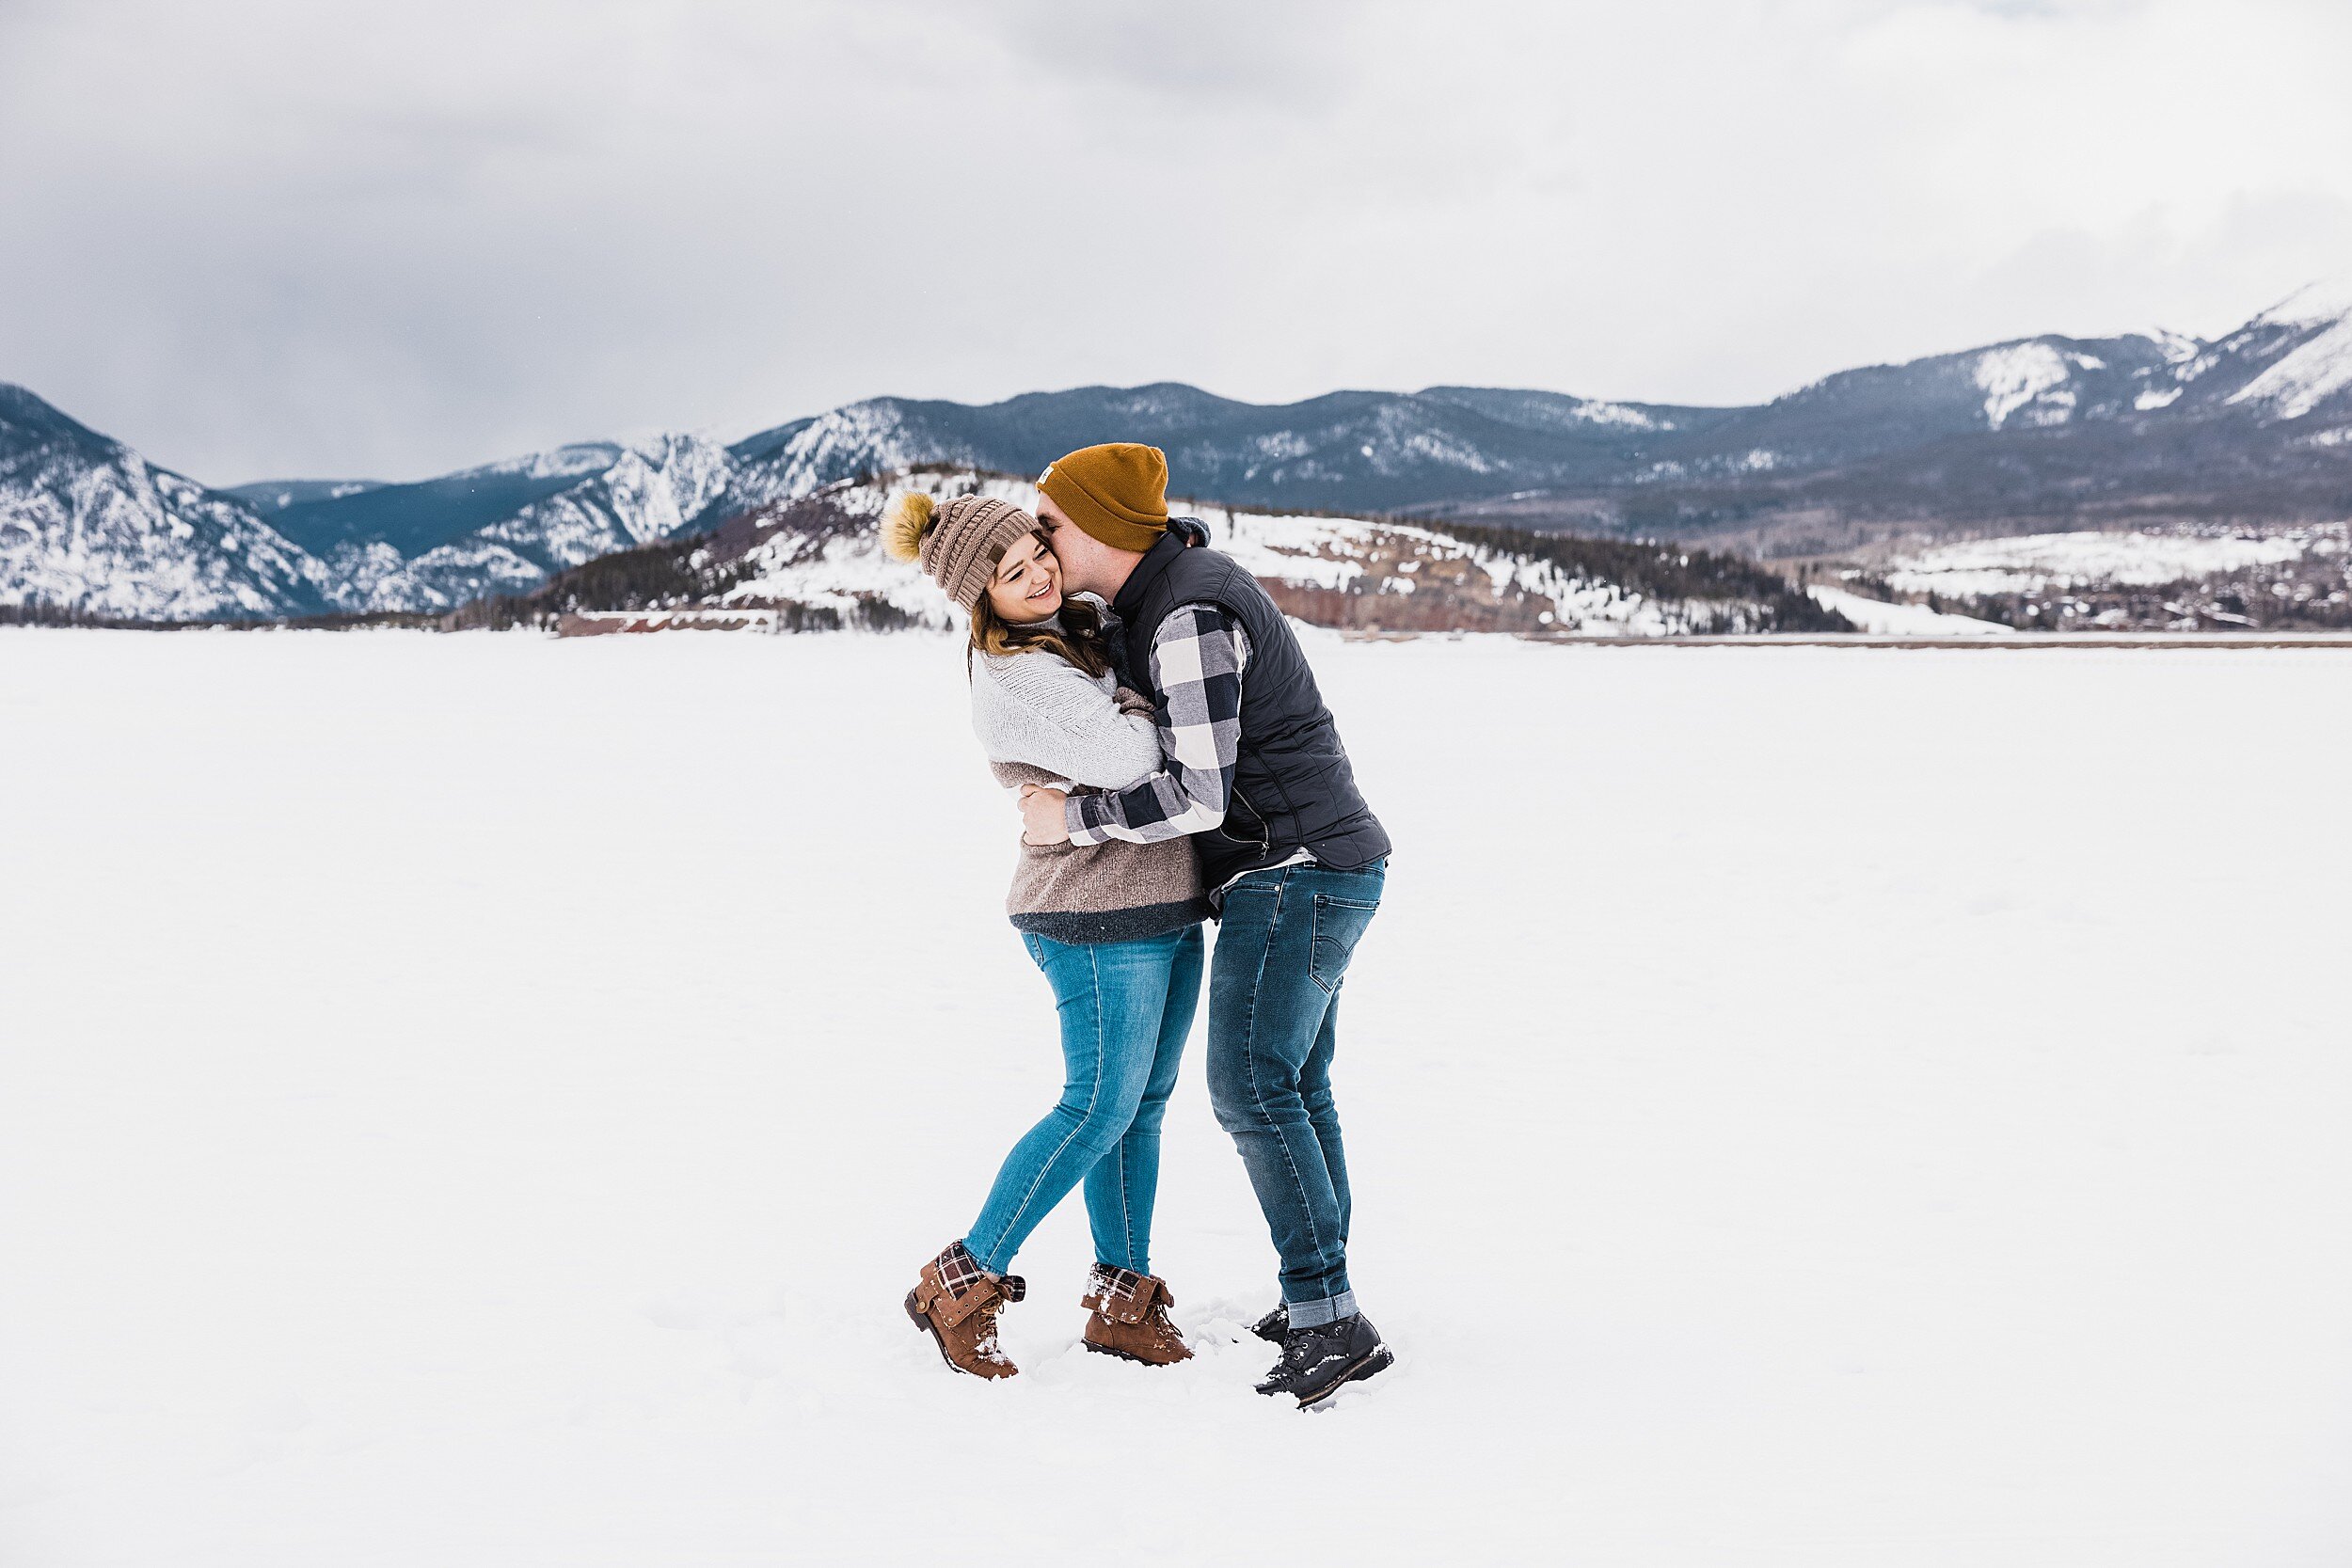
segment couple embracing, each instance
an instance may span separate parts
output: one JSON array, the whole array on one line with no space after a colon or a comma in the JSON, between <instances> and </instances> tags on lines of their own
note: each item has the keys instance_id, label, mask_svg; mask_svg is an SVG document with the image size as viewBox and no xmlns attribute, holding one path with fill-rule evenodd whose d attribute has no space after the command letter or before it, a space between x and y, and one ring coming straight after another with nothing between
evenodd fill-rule
<instances>
[{"instance_id":1,"label":"couple embracing","mask_svg":"<svg viewBox=\"0 0 2352 1568\"><path fill-rule=\"evenodd\" d=\"M1156 1366L1192 1354L1168 1311L1174 1298L1149 1260L1162 1119L1195 1015L1204 967L1203 920L1220 922L1210 977L1207 1078L1216 1117L1238 1148L1280 1259L1280 1301L1253 1330L1282 1349L1258 1391L1312 1406L1393 1360L1350 1291L1345 1263L1351 1200L1331 1081L1338 995L1354 949L1378 907L1390 840L1364 800L1295 633L1252 576L1212 547L1199 521L1168 515L1164 453L1122 442L1073 451L1041 476L1036 516L997 499L898 496L882 520L885 549L922 567L970 617L969 672L974 726L998 781L1021 793L1022 848L1007 909L1057 999L1067 1079L1059 1102L1012 1146L969 1232L924 1266L904 1307L955 1370L993 1379L1018 1371L997 1344L996 1314L1026 1291L1009 1265L1034 1227L1074 1187L1082 1187L1096 1254L1082 1304L1088 1348Z\"/></svg>"}]
</instances>

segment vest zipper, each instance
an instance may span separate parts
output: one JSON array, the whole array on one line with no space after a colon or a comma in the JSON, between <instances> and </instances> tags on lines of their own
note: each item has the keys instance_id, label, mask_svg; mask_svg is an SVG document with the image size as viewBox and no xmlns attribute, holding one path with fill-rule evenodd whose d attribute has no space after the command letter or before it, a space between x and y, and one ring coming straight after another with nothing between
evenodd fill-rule
<instances>
[{"instance_id":1,"label":"vest zipper","mask_svg":"<svg viewBox=\"0 0 2352 1568\"><path fill-rule=\"evenodd\" d=\"M1242 804L1259 823L1259 835L1255 841L1256 847L1263 850L1271 850L1271 839L1270 823L1240 789L1237 784L1231 788L1232 797ZM1228 838L1234 838L1236 842L1246 842L1228 832Z\"/></svg>"}]
</instances>

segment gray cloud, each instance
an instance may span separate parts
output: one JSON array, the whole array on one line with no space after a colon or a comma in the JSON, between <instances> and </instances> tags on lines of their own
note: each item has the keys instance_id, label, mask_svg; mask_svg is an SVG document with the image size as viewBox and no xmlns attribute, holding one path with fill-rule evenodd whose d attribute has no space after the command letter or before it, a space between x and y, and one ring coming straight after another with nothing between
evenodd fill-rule
<instances>
[{"instance_id":1,"label":"gray cloud","mask_svg":"<svg viewBox=\"0 0 2352 1568\"><path fill-rule=\"evenodd\" d=\"M1835 368L2047 329L2219 328L2312 274L2352 267L2352 109L2338 84L2352 56L2352 15L2327 0L2057 0L2036 5L1882 0L1661 0L1653 6L963 4L927 0L639 5L599 0L424 0L394 9L266 0L65 5L0 7L0 372L207 481L300 473L410 476L555 441L663 424L745 426L883 391L977 398L1083 382L1183 378L1246 398L1463 380L1690 402L1761 398Z\"/></svg>"}]
</instances>

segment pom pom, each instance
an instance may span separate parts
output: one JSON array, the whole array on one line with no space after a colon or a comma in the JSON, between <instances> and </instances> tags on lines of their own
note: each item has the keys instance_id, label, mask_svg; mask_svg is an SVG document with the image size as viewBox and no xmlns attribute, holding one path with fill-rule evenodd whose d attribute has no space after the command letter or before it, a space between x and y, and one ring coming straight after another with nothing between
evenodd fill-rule
<instances>
[{"instance_id":1,"label":"pom pom","mask_svg":"<svg viewBox=\"0 0 2352 1568\"><path fill-rule=\"evenodd\" d=\"M922 539L935 523L935 502L930 495L919 492L906 492L894 497L883 513L881 523L882 543L885 552L893 559L904 562L914 562L919 559Z\"/></svg>"}]
</instances>

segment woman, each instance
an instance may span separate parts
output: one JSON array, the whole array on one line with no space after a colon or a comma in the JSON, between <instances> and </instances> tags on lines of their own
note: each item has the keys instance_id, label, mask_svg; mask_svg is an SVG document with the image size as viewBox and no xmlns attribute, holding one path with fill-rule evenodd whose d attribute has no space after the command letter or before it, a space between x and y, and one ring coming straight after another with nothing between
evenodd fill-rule
<instances>
[{"instance_id":1,"label":"woman","mask_svg":"<svg viewBox=\"0 0 2352 1568\"><path fill-rule=\"evenodd\" d=\"M996 1313L1025 1294L1024 1280L1006 1272L1019 1247L1052 1207L1082 1181L1097 1256L1084 1298L1087 1348L1161 1366L1191 1355L1167 1311L1173 1298L1148 1260L1162 1117L1192 1021L1202 972L1201 921L1209 912L1189 842L1022 845L1007 911L1056 994L1067 1075L1060 1101L1009 1153L971 1231L924 1266L904 1307L957 1370L994 1379L1018 1371L997 1344ZM896 497L882 521L885 550L920 565L970 617L969 672L975 728L1000 784L1115 790L1134 784L1163 766L1149 703L1117 687L1096 600L1063 598L1059 566L1033 515L1002 500L967 496L940 503L920 493Z\"/></svg>"}]
</instances>

